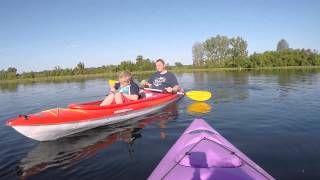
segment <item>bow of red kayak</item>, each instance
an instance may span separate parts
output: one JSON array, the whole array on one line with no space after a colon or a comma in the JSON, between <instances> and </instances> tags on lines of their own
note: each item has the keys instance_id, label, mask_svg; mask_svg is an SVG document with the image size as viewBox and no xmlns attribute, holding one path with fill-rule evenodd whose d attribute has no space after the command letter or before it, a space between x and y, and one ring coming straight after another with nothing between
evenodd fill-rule
<instances>
[{"instance_id":1,"label":"bow of red kayak","mask_svg":"<svg viewBox=\"0 0 320 180\"><path fill-rule=\"evenodd\" d=\"M239 179L275 179L265 171L229 142L202 119L195 119L176 142L161 161L149 177L149 180L162 179L173 179L171 180L180 179L220 179L224 180Z\"/></svg>"}]
</instances>

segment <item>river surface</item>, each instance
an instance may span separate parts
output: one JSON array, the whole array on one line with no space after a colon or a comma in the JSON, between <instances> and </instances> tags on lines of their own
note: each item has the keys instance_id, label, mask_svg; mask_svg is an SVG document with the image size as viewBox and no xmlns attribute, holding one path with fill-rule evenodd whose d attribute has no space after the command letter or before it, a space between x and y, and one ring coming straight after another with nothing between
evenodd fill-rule
<instances>
[{"instance_id":1,"label":"river surface","mask_svg":"<svg viewBox=\"0 0 320 180\"><path fill-rule=\"evenodd\" d=\"M195 117L204 119L239 149L274 177L278 179L320 179L320 69L310 69L308 70L276 70L201 72L176 74L181 86L188 90L211 90L215 96L207 102L211 107L211 112L194 114L187 111L194 102L185 97L177 103L155 114L130 120L117 124L90 130L65 138L50 142L38 142L27 138L5 125L6 121L20 114L28 114L56 107L64 107L69 104L91 101L101 99L108 90L107 79L86 80L21 84L0 84L0 179L146 179L172 145ZM136 79L147 78L141 76Z\"/></svg>"}]
</instances>

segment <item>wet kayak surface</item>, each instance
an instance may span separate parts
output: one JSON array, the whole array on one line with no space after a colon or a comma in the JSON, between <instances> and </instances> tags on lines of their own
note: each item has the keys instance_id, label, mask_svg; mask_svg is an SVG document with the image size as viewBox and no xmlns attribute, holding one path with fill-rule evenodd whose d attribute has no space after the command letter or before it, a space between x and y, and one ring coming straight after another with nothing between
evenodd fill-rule
<instances>
[{"instance_id":1,"label":"wet kayak surface","mask_svg":"<svg viewBox=\"0 0 320 180\"><path fill-rule=\"evenodd\" d=\"M137 118L117 124L93 129L51 142L37 142L23 136L10 127L5 125L6 120L13 118L20 114L28 114L56 107L65 107L71 103L78 103L92 101L102 98L107 91L108 79L54 82L23 84L0 84L0 135L2 139L0 143L0 179L49 179L53 177L61 179L125 179L147 179L150 174L170 148L195 118L203 118L225 138L276 179L320 179L320 157L318 153L320 149L320 110L320 70L314 69L304 70L275 70L212 72L178 73L177 77L181 85L188 90L212 90L213 98L207 102L211 107L201 104L201 108L211 112L205 114L195 113L190 114L189 110L195 107L192 101L185 97L177 103L155 114Z\"/></svg>"}]
</instances>

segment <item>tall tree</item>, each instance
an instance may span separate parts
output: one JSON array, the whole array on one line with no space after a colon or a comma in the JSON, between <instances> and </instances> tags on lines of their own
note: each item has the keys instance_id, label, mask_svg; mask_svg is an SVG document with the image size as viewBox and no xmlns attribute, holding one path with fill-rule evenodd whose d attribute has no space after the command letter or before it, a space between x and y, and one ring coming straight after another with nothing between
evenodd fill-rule
<instances>
[{"instance_id":1,"label":"tall tree","mask_svg":"<svg viewBox=\"0 0 320 180\"><path fill-rule=\"evenodd\" d=\"M13 67L9 67L7 70L7 72L12 73L16 73L17 71L17 69Z\"/></svg>"},{"instance_id":2,"label":"tall tree","mask_svg":"<svg viewBox=\"0 0 320 180\"><path fill-rule=\"evenodd\" d=\"M248 53L247 48L247 42L240 37L235 37L237 38L231 38L230 41L230 55L234 61L235 60L238 59L238 60L247 57Z\"/></svg>"},{"instance_id":3,"label":"tall tree","mask_svg":"<svg viewBox=\"0 0 320 180\"><path fill-rule=\"evenodd\" d=\"M122 71L126 70L130 71L134 71L135 70L135 66L133 65L135 65L132 61L128 60L124 60L126 61L122 61L118 66L119 70Z\"/></svg>"},{"instance_id":4,"label":"tall tree","mask_svg":"<svg viewBox=\"0 0 320 180\"><path fill-rule=\"evenodd\" d=\"M142 55L138 55L136 59L136 64L142 64L143 62L143 56Z\"/></svg>"},{"instance_id":5,"label":"tall tree","mask_svg":"<svg viewBox=\"0 0 320 180\"><path fill-rule=\"evenodd\" d=\"M228 59L229 53L229 40L227 36L223 36L217 35L216 37L212 37L208 39L204 42L204 47L206 54L206 64L211 65L218 67L220 67L224 66L224 62Z\"/></svg>"},{"instance_id":6,"label":"tall tree","mask_svg":"<svg viewBox=\"0 0 320 180\"><path fill-rule=\"evenodd\" d=\"M6 72L6 78L11 79L15 79L17 76L17 69L13 67L9 67Z\"/></svg>"},{"instance_id":7,"label":"tall tree","mask_svg":"<svg viewBox=\"0 0 320 180\"><path fill-rule=\"evenodd\" d=\"M63 69L59 66L55 66L54 69L54 71L59 71Z\"/></svg>"},{"instance_id":8,"label":"tall tree","mask_svg":"<svg viewBox=\"0 0 320 180\"><path fill-rule=\"evenodd\" d=\"M178 67L182 67L184 65L180 62L175 62L175 66Z\"/></svg>"},{"instance_id":9,"label":"tall tree","mask_svg":"<svg viewBox=\"0 0 320 180\"><path fill-rule=\"evenodd\" d=\"M142 71L145 70L153 70L154 68L154 63L149 60L151 59L146 58L148 59L144 59L142 55L138 55L136 59L135 68L134 70Z\"/></svg>"},{"instance_id":10,"label":"tall tree","mask_svg":"<svg viewBox=\"0 0 320 180\"><path fill-rule=\"evenodd\" d=\"M277 44L277 51L279 51L289 49L289 45L287 41L285 39L281 39Z\"/></svg>"},{"instance_id":11,"label":"tall tree","mask_svg":"<svg viewBox=\"0 0 320 180\"><path fill-rule=\"evenodd\" d=\"M200 66L204 65L205 55L205 50L202 43L196 42L192 47L193 64L193 65Z\"/></svg>"},{"instance_id":12,"label":"tall tree","mask_svg":"<svg viewBox=\"0 0 320 180\"><path fill-rule=\"evenodd\" d=\"M85 68L85 64L83 62L79 62L76 67L77 69L84 70Z\"/></svg>"}]
</instances>

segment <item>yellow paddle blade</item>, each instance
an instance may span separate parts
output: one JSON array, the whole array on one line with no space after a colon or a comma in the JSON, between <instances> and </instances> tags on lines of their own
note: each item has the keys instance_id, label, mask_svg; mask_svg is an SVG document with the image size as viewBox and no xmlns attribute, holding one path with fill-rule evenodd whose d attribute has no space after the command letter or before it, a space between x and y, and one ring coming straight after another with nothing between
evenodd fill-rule
<instances>
[{"instance_id":1,"label":"yellow paddle blade","mask_svg":"<svg viewBox=\"0 0 320 180\"><path fill-rule=\"evenodd\" d=\"M187 97L188 97L193 100L200 101L204 101L209 100L212 96L211 92L205 91L189 91L185 93Z\"/></svg>"},{"instance_id":2,"label":"yellow paddle blade","mask_svg":"<svg viewBox=\"0 0 320 180\"><path fill-rule=\"evenodd\" d=\"M187 112L190 113L207 113L211 111L211 105L207 103L203 102L197 102L190 104L187 108Z\"/></svg>"},{"instance_id":3,"label":"yellow paddle blade","mask_svg":"<svg viewBox=\"0 0 320 180\"><path fill-rule=\"evenodd\" d=\"M109 87L113 87L115 83L118 83L118 81L110 79L108 82L109 83Z\"/></svg>"}]
</instances>

